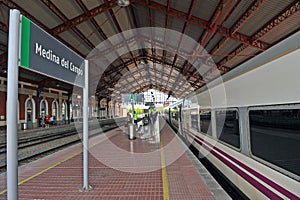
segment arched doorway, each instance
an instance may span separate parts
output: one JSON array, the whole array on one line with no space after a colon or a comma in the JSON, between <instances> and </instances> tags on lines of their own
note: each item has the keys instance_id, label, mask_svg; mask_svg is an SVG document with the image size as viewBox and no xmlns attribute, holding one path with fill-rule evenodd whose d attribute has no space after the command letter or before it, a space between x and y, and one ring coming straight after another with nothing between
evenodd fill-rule
<instances>
[{"instance_id":1,"label":"arched doorway","mask_svg":"<svg viewBox=\"0 0 300 200\"><path fill-rule=\"evenodd\" d=\"M70 106L70 117L71 123L74 119L73 107L75 107L72 103Z\"/></svg>"},{"instance_id":2,"label":"arched doorway","mask_svg":"<svg viewBox=\"0 0 300 200\"><path fill-rule=\"evenodd\" d=\"M33 104L32 99L28 99L26 105L25 114L26 112L26 120L27 128L29 129L33 128Z\"/></svg>"},{"instance_id":3,"label":"arched doorway","mask_svg":"<svg viewBox=\"0 0 300 200\"><path fill-rule=\"evenodd\" d=\"M42 100L41 102L40 109L41 117L46 117L44 116L48 115L48 105L46 100Z\"/></svg>"},{"instance_id":4,"label":"arched doorway","mask_svg":"<svg viewBox=\"0 0 300 200\"><path fill-rule=\"evenodd\" d=\"M67 106L65 102L64 103L63 101L61 110L62 114L62 117L63 123L66 123L66 120L68 120L67 110Z\"/></svg>"},{"instance_id":5,"label":"arched doorway","mask_svg":"<svg viewBox=\"0 0 300 200\"><path fill-rule=\"evenodd\" d=\"M54 123L56 123L56 122L58 119L58 105L57 101L53 101L52 104L52 114Z\"/></svg>"}]
</instances>

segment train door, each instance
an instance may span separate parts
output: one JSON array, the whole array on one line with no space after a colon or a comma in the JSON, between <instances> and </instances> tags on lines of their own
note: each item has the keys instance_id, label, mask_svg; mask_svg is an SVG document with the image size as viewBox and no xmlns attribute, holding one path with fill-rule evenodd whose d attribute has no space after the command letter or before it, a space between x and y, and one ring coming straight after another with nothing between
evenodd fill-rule
<instances>
[{"instance_id":1,"label":"train door","mask_svg":"<svg viewBox=\"0 0 300 200\"><path fill-rule=\"evenodd\" d=\"M26 110L27 122L26 120L27 128L29 129L33 128L33 111L32 113L33 109L33 104L31 99L30 99L27 101Z\"/></svg>"}]
</instances>

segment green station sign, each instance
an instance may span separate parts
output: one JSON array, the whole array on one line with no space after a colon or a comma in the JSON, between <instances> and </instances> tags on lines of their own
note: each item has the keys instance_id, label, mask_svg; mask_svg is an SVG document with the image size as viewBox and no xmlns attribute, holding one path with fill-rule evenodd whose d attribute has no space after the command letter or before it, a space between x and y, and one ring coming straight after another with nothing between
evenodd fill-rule
<instances>
[{"instance_id":1,"label":"green station sign","mask_svg":"<svg viewBox=\"0 0 300 200\"><path fill-rule=\"evenodd\" d=\"M44 75L52 77L69 83L77 86L84 87L84 59L80 56L68 48L56 39L33 23L26 17L22 16L21 35L21 39L20 66Z\"/></svg>"}]
</instances>

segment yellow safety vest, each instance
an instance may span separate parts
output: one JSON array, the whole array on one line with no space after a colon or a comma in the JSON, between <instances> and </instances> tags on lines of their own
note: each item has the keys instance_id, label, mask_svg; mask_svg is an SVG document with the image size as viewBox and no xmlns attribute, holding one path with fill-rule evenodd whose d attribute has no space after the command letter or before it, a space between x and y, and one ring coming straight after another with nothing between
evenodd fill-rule
<instances>
[{"instance_id":1,"label":"yellow safety vest","mask_svg":"<svg viewBox=\"0 0 300 200\"><path fill-rule=\"evenodd\" d=\"M137 120L138 118L137 114L134 114L134 120Z\"/></svg>"}]
</instances>

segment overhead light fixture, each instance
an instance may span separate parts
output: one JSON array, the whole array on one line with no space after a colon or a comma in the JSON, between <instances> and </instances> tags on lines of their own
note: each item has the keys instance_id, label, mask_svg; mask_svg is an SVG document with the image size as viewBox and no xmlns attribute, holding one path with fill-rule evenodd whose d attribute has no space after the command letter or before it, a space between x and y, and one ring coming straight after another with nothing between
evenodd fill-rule
<instances>
[{"instance_id":1,"label":"overhead light fixture","mask_svg":"<svg viewBox=\"0 0 300 200\"><path fill-rule=\"evenodd\" d=\"M146 64L144 60L142 58L139 62L140 65L145 65Z\"/></svg>"},{"instance_id":2,"label":"overhead light fixture","mask_svg":"<svg viewBox=\"0 0 300 200\"><path fill-rule=\"evenodd\" d=\"M130 0L117 0L118 5L122 7L128 6L130 4Z\"/></svg>"}]
</instances>

